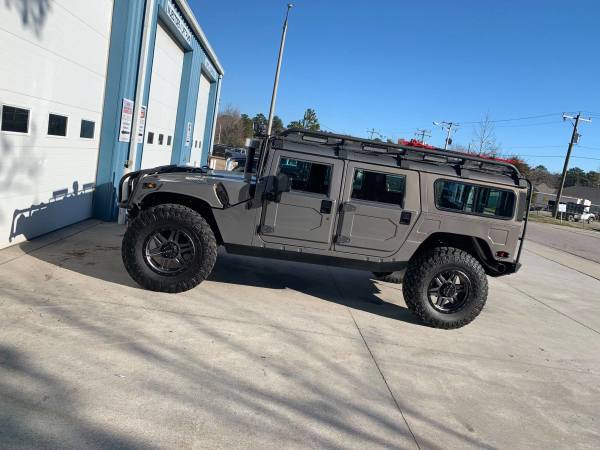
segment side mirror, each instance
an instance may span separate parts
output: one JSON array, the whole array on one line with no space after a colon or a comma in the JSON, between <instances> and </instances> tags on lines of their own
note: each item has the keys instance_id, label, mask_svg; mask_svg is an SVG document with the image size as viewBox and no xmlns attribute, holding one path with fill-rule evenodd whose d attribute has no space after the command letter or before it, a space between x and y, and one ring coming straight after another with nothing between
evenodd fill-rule
<instances>
[{"instance_id":1,"label":"side mirror","mask_svg":"<svg viewBox=\"0 0 600 450\"><path fill-rule=\"evenodd\" d=\"M288 175L284 173L280 173L276 176L275 183L275 192L278 197L281 193L288 192L291 190L291 181Z\"/></svg>"},{"instance_id":2,"label":"side mirror","mask_svg":"<svg viewBox=\"0 0 600 450\"><path fill-rule=\"evenodd\" d=\"M268 177L267 188L264 195L264 199L270 201L279 202L281 199L281 194L285 192L289 192L291 189L291 183L290 179L287 174L280 173L277 175Z\"/></svg>"}]
</instances>

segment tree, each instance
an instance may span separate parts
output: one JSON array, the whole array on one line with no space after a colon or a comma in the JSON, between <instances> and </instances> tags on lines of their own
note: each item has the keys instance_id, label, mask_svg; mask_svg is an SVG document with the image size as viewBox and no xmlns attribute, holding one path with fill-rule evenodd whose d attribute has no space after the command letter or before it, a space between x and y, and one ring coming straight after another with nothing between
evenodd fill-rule
<instances>
[{"instance_id":1,"label":"tree","mask_svg":"<svg viewBox=\"0 0 600 450\"><path fill-rule=\"evenodd\" d=\"M583 186L587 185L587 179L585 171L578 167L573 167L567 171L564 185L565 187L578 186Z\"/></svg>"},{"instance_id":2,"label":"tree","mask_svg":"<svg viewBox=\"0 0 600 450\"><path fill-rule=\"evenodd\" d=\"M285 127L282 120L279 116L275 115L273 118L272 130L272 134L278 134L285 130Z\"/></svg>"},{"instance_id":3,"label":"tree","mask_svg":"<svg viewBox=\"0 0 600 450\"><path fill-rule=\"evenodd\" d=\"M244 126L239 110L231 105L227 105L226 108L219 113L217 119L217 137L218 143L234 146L243 146L245 141Z\"/></svg>"},{"instance_id":4,"label":"tree","mask_svg":"<svg viewBox=\"0 0 600 450\"><path fill-rule=\"evenodd\" d=\"M243 130L243 134L245 138L250 138L254 136L254 129L253 120L246 114L242 114L241 117L242 124Z\"/></svg>"},{"instance_id":5,"label":"tree","mask_svg":"<svg viewBox=\"0 0 600 450\"><path fill-rule=\"evenodd\" d=\"M486 113L484 119L475 126L473 130L472 151L480 155L492 156L496 156L499 148L495 134L495 126L488 113Z\"/></svg>"},{"instance_id":6,"label":"tree","mask_svg":"<svg viewBox=\"0 0 600 450\"><path fill-rule=\"evenodd\" d=\"M508 158L507 159L511 161L514 166L518 169L521 174L527 177L530 171L530 167L520 156L516 155L513 155Z\"/></svg>"},{"instance_id":7,"label":"tree","mask_svg":"<svg viewBox=\"0 0 600 450\"><path fill-rule=\"evenodd\" d=\"M312 131L316 131L320 130L320 125L315 110L308 108L304 114L303 119L295 121L293 121L288 124L288 128L299 128L308 130Z\"/></svg>"},{"instance_id":8,"label":"tree","mask_svg":"<svg viewBox=\"0 0 600 450\"><path fill-rule=\"evenodd\" d=\"M267 118L262 113L258 113L252 119L254 127L254 135L263 135L266 133L267 125Z\"/></svg>"},{"instance_id":9,"label":"tree","mask_svg":"<svg viewBox=\"0 0 600 450\"><path fill-rule=\"evenodd\" d=\"M542 165L538 165L532 168L531 168L528 174L528 177L536 187L541 184L545 184L552 188L557 188L558 186L560 176L558 174L549 172L545 166Z\"/></svg>"}]
</instances>

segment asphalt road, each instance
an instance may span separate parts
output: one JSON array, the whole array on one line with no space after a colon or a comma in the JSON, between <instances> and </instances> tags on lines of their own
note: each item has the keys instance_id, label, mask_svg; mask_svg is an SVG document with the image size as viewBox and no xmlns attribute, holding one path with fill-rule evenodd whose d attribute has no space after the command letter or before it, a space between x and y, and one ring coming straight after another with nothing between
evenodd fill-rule
<instances>
[{"instance_id":1,"label":"asphalt road","mask_svg":"<svg viewBox=\"0 0 600 450\"><path fill-rule=\"evenodd\" d=\"M600 263L600 231L589 230L550 224L530 221L528 227L527 239L537 243L588 259L595 262Z\"/></svg>"},{"instance_id":2,"label":"asphalt road","mask_svg":"<svg viewBox=\"0 0 600 450\"><path fill-rule=\"evenodd\" d=\"M375 281L366 272L221 254L211 278L189 292L175 295L143 291L128 277L120 261L120 242L124 228L115 224L87 222L27 244L0 251L0 449L54 449L257 448L397 449L493 448L598 449L600 390L600 279L589 276L600 265L532 242L525 246L522 271L510 276L489 279L489 299L481 315L469 326L449 332L420 325L407 310L398 285Z\"/></svg>"}]
</instances>

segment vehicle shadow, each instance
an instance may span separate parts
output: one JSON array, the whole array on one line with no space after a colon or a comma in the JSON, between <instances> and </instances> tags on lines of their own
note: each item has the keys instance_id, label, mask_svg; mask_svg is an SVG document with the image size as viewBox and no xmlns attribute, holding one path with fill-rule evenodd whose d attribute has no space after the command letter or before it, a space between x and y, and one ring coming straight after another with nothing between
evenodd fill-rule
<instances>
[{"instance_id":1,"label":"vehicle shadow","mask_svg":"<svg viewBox=\"0 0 600 450\"><path fill-rule=\"evenodd\" d=\"M400 285L386 283L386 290L395 292L394 296L400 304L388 302L382 299L380 284L369 272L289 261L273 260L254 257L234 255L221 252L209 280L215 282L280 290L291 290L323 300L384 317L415 324L422 325L404 304Z\"/></svg>"},{"instance_id":2,"label":"vehicle shadow","mask_svg":"<svg viewBox=\"0 0 600 450\"><path fill-rule=\"evenodd\" d=\"M207 282L254 287L281 291L283 296L288 294L284 291L296 292L318 299L388 318L415 324L419 323L404 305L400 285L378 282L369 272L289 261L284 261L228 254L221 248L215 267ZM128 276L121 259L121 243L124 227L111 223L100 223L68 238L30 252L33 257L64 269L86 276L127 287L142 289ZM380 286L385 286L386 298L393 298L393 303L382 299Z\"/></svg>"}]
</instances>

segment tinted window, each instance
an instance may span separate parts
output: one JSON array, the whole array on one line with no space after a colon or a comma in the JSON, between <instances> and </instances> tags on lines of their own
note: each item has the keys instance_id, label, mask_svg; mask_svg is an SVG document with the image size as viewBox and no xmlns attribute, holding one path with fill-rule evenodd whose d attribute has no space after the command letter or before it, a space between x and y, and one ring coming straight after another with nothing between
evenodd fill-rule
<instances>
[{"instance_id":1,"label":"tinted window","mask_svg":"<svg viewBox=\"0 0 600 450\"><path fill-rule=\"evenodd\" d=\"M279 173L283 173L287 174L291 181L291 189L294 190L326 195L328 194L331 180L332 166L323 164L293 159L284 157L280 159L279 168Z\"/></svg>"},{"instance_id":2,"label":"tinted window","mask_svg":"<svg viewBox=\"0 0 600 450\"><path fill-rule=\"evenodd\" d=\"M67 117L65 116L53 114L49 114L48 127L48 135L59 136L66 136L67 132Z\"/></svg>"},{"instance_id":3,"label":"tinted window","mask_svg":"<svg viewBox=\"0 0 600 450\"><path fill-rule=\"evenodd\" d=\"M86 138L93 139L94 137L95 126L95 122L86 120L82 120L81 122L80 137L82 138Z\"/></svg>"},{"instance_id":4,"label":"tinted window","mask_svg":"<svg viewBox=\"0 0 600 450\"><path fill-rule=\"evenodd\" d=\"M152 132L148 132L147 141L148 144L153 144L154 140L154 133Z\"/></svg>"},{"instance_id":5,"label":"tinted window","mask_svg":"<svg viewBox=\"0 0 600 450\"><path fill-rule=\"evenodd\" d=\"M378 172L369 171L362 169L356 169L354 173L352 193L350 198L371 201L383 203L394 204L402 206L405 192L405 177L401 175L397 175Z\"/></svg>"},{"instance_id":6,"label":"tinted window","mask_svg":"<svg viewBox=\"0 0 600 450\"><path fill-rule=\"evenodd\" d=\"M158 139L158 145L163 145L164 136L163 134L159 134Z\"/></svg>"},{"instance_id":7,"label":"tinted window","mask_svg":"<svg viewBox=\"0 0 600 450\"><path fill-rule=\"evenodd\" d=\"M172 141L172 137L170 134L167 139L167 146L170 146Z\"/></svg>"},{"instance_id":8,"label":"tinted window","mask_svg":"<svg viewBox=\"0 0 600 450\"><path fill-rule=\"evenodd\" d=\"M514 193L510 191L482 186L472 185L452 181L442 180L435 181L435 199L437 207L482 215L509 218L513 216L515 197Z\"/></svg>"},{"instance_id":9,"label":"tinted window","mask_svg":"<svg viewBox=\"0 0 600 450\"><path fill-rule=\"evenodd\" d=\"M26 133L28 132L29 110L4 105L2 108L1 129L3 131Z\"/></svg>"}]
</instances>

